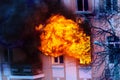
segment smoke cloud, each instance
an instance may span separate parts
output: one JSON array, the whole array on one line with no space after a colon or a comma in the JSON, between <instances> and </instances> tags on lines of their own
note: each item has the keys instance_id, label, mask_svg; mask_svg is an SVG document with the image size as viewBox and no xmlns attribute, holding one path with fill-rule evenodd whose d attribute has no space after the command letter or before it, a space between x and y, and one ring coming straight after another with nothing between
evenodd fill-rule
<instances>
[{"instance_id":1,"label":"smoke cloud","mask_svg":"<svg viewBox=\"0 0 120 80\"><path fill-rule=\"evenodd\" d=\"M18 47L22 48L25 52L30 53L35 53L37 51L37 47L40 43L39 37L39 33L35 31L35 27L39 25L40 24L45 24L48 18L55 14L60 14L67 17L65 18L67 18L75 20L75 16L74 16L72 11L71 11L67 8L65 8L65 7L60 0L11 0L13 1L7 0L1 0L0 3L0 44L7 47L13 47L14 44L14 47ZM20 41L22 44L19 45Z\"/></svg>"}]
</instances>

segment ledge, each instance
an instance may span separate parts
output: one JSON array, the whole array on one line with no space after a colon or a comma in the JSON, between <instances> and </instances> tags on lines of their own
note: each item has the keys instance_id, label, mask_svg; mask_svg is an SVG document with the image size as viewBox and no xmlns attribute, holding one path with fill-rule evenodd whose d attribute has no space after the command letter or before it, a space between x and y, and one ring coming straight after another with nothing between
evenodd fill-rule
<instances>
[{"instance_id":1,"label":"ledge","mask_svg":"<svg viewBox=\"0 0 120 80\"><path fill-rule=\"evenodd\" d=\"M64 68L64 65L54 65L56 64L52 65L52 68Z\"/></svg>"},{"instance_id":2,"label":"ledge","mask_svg":"<svg viewBox=\"0 0 120 80\"><path fill-rule=\"evenodd\" d=\"M42 74L38 74L38 75L26 76L14 75L12 75L8 76L9 80L12 79L37 79L42 78L46 75Z\"/></svg>"}]
</instances>

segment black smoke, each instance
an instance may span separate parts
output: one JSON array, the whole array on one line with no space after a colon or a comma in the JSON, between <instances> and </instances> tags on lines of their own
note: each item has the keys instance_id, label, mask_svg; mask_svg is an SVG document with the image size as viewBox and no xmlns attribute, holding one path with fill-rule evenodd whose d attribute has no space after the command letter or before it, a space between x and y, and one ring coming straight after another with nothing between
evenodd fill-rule
<instances>
[{"instance_id":1,"label":"black smoke","mask_svg":"<svg viewBox=\"0 0 120 80\"><path fill-rule=\"evenodd\" d=\"M45 24L48 18L55 14L59 14L63 15L67 18L75 20L75 17L72 11L67 8L62 4L61 0L1 0L0 3L0 44L8 48L11 47L19 47L25 51L27 53L31 53L29 54L35 53L37 52L37 48L40 43L39 36L40 33L35 31L35 27L39 25L40 24Z\"/></svg>"}]
</instances>

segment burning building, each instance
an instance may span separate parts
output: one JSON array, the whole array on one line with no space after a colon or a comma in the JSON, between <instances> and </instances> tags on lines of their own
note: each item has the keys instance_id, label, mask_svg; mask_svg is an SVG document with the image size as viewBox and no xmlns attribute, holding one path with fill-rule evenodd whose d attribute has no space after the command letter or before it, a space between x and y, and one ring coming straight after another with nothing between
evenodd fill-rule
<instances>
[{"instance_id":1,"label":"burning building","mask_svg":"<svg viewBox=\"0 0 120 80\"><path fill-rule=\"evenodd\" d=\"M117 7L115 6L109 6L108 3L112 4L119 5L119 1L115 0L115 1L102 0L104 1L96 0L90 0L92 1L86 0L62 0L63 3L67 8L72 10L76 16L76 21L79 25L80 32L74 35L79 37L70 37L74 34L74 30L76 32L76 27L72 28L73 30L71 30L70 23L68 31L67 30L68 33L66 34L66 30L65 29L62 33L62 27L67 28L66 23L67 25L67 21L63 26L62 24L60 29L57 25L60 25L59 21L57 22L57 21L61 15L54 15L48 19L47 24L43 25L39 25L38 29L43 32L40 34L41 44L39 47L39 51L40 49L44 54L48 56L47 59L48 62L43 63L44 69L43 69L45 73L49 78L51 80L100 80L104 79L107 80L112 79L114 80L119 79L118 75L115 79L112 75L112 71L111 73L110 70L114 64L115 63L109 63L109 60L111 60L109 53L108 49L106 47L109 43L107 37L114 34L114 31L117 35L118 37L118 32L120 29L117 29L115 24L117 24L114 20L118 20L118 15L115 14L116 12ZM111 18L110 22L113 24L109 25L109 21L107 22L105 17L107 17L107 19ZM71 18L64 15L63 15L67 20L72 19L73 21L75 20ZM74 43L74 40L76 40L76 38L80 40L79 41ZM82 53L82 48L83 52L88 50L87 54ZM87 61L84 61L83 60L84 67L81 63L82 59ZM108 17L109 14L114 14L114 16L115 17L110 16ZM54 28L54 19L57 23ZM43 58L42 56L43 62L46 58L46 56L45 55ZM61 42L65 42L63 41L67 42L63 45L62 46ZM119 43L119 40L117 36L118 41L113 44L118 43ZM113 31L111 28L111 25L115 30ZM85 32L84 39L82 37L84 33L85 30ZM74 45L74 50L70 47ZM65 35L63 37L58 33ZM87 43L87 45L84 44L84 40ZM84 48L83 48L82 43L78 42L83 42ZM88 61L88 65L84 62ZM70 36L68 37L66 38L66 35L68 35ZM75 46L76 43L80 43L79 44ZM56 16L57 16L57 20L55 20ZM119 26L119 22L117 22L118 26ZM89 62L93 62L90 65ZM49 79L46 76L45 79ZM81 36L79 34L81 32ZM114 40L114 36L112 39ZM72 41L73 41L73 45L72 45ZM109 65L109 69L107 68ZM48 72L50 73L52 74L48 74ZM96 42L99 41L101 42ZM66 47L67 44L67 49ZM77 53L78 50L78 55ZM78 59L79 56L79 61ZM70 30L70 34L69 33Z\"/></svg>"},{"instance_id":2,"label":"burning building","mask_svg":"<svg viewBox=\"0 0 120 80\"><path fill-rule=\"evenodd\" d=\"M93 35L97 33L97 29L107 32L106 29L109 29L110 24L103 24L105 20L99 19L102 16L100 15L104 15L104 10L111 9L113 11L117 8L113 6L101 7L104 2L107 6L109 2L110 3L112 4L112 2L117 5L117 0L111 0L111 2L107 0L51 0L22 0L17 2L14 0L11 2L7 0L4 1L0 3L2 7L0 9L3 13L0 14L2 15L0 18L1 22L0 41L1 48L0 46L1 55L0 53L1 59L0 57L1 65L0 70L1 68L0 78L1 80L14 79L25 79L30 80L28 79L49 80L99 80L103 70L105 69L105 63L103 62L99 69L98 69L92 65L94 58L98 58L97 57L93 57L94 53L104 50L104 48L99 47L105 45L98 42L97 41L97 40L101 40L105 41L104 35L97 37ZM95 26L100 26L96 28L92 28ZM97 44L101 46L94 45L94 40L96 45ZM117 19L116 15L114 18ZM112 7L110 9L108 7ZM120 32L118 31L116 30L116 32ZM111 36L109 35L107 34L107 36ZM119 24L115 24L118 25L119 27ZM101 57L104 58L104 56ZM108 13L107 11L106 14Z\"/></svg>"}]
</instances>

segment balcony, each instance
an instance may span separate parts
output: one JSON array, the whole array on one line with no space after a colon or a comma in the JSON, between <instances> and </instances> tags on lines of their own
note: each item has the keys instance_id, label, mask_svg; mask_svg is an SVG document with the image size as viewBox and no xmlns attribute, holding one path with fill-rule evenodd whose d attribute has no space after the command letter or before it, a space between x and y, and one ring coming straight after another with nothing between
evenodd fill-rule
<instances>
[{"instance_id":1,"label":"balcony","mask_svg":"<svg viewBox=\"0 0 120 80\"><path fill-rule=\"evenodd\" d=\"M4 75L3 73L3 75L7 77L7 80L16 79L24 79L29 80L27 79L31 80L36 79L40 79L44 77L44 75L42 71L42 68L38 65L31 65L33 66L29 65L20 65L16 64L12 65L7 64L3 64L3 68L2 66L3 70Z\"/></svg>"}]
</instances>

